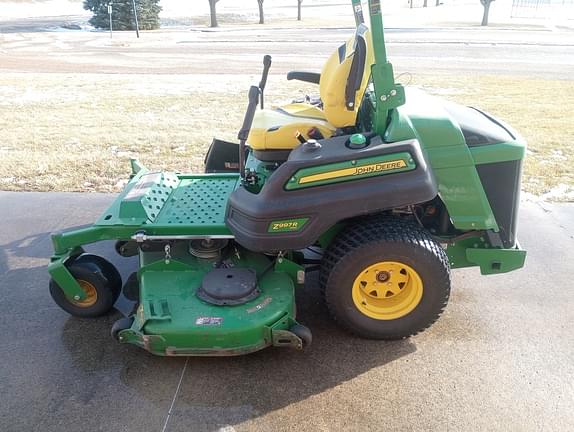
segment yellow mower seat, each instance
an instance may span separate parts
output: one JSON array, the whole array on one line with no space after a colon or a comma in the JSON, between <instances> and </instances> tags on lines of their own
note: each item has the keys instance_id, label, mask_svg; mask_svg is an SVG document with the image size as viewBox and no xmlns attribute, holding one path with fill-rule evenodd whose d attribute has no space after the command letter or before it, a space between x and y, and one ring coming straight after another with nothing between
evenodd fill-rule
<instances>
[{"instance_id":1,"label":"yellow mower seat","mask_svg":"<svg viewBox=\"0 0 574 432\"><path fill-rule=\"evenodd\" d=\"M249 145L255 150L268 150L291 149L300 143L295 136L299 131L305 138L309 137L308 131L313 128L317 129L326 137L332 136L336 130L326 119L323 111L315 106L303 103L295 103L271 109L264 109L257 112L252 125L248 140Z\"/></svg>"},{"instance_id":2,"label":"yellow mower seat","mask_svg":"<svg viewBox=\"0 0 574 432\"><path fill-rule=\"evenodd\" d=\"M300 144L296 136L297 131L309 140L309 131L313 128L318 129L325 138L331 137L337 129L355 125L359 108L370 78L371 67L374 62L370 32L362 23L357 29L354 36L334 52L323 66L320 76L319 86L322 108L308 103L295 103L270 109L263 109L256 112L247 142L253 150L290 150Z\"/></svg>"}]
</instances>

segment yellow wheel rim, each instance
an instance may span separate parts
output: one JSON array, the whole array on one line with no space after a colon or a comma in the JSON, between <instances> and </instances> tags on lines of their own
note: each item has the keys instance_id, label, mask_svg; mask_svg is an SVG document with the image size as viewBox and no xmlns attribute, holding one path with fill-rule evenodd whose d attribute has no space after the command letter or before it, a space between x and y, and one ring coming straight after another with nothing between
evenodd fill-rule
<instances>
[{"instance_id":1,"label":"yellow wheel rim","mask_svg":"<svg viewBox=\"0 0 574 432\"><path fill-rule=\"evenodd\" d=\"M96 303L97 299L97 291L95 287L90 283L86 281L82 280L77 280L78 283L86 295L86 299L77 301L72 299L72 303L76 306L85 308L92 306Z\"/></svg>"},{"instance_id":2,"label":"yellow wheel rim","mask_svg":"<svg viewBox=\"0 0 574 432\"><path fill-rule=\"evenodd\" d=\"M361 313L371 318L379 320L391 320L403 317L413 311L420 302L423 294L423 283L417 272L411 267L402 263L390 261L384 261L371 265L363 270L356 278L353 285L352 296L355 305Z\"/></svg>"}]
</instances>

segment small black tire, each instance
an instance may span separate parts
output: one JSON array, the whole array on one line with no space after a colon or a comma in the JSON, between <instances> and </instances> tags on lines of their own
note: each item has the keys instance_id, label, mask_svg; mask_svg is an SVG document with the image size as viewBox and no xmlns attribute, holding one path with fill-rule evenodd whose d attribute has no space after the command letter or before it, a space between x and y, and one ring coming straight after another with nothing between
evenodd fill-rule
<instances>
[{"instance_id":1,"label":"small black tire","mask_svg":"<svg viewBox=\"0 0 574 432\"><path fill-rule=\"evenodd\" d=\"M343 328L358 336L373 339L394 340L410 337L430 327L440 316L447 304L450 292L450 265L445 251L422 227L406 219L387 216L362 218L342 230L326 250L321 267L320 284L331 316ZM418 294L406 297L397 297L397 302L415 298L399 313L394 312L395 304L391 302L390 313L368 310L374 302L376 308L383 304L382 310L387 307L386 295L393 297L394 293L385 291L390 282L405 276L408 282L392 287L400 296L404 287L414 286ZM378 271L379 265L401 270L396 272ZM377 290L372 292L372 300L368 291L372 289L373 283ZM366 282L359 277L369 278L370 282ZM373 269L368 276L364 276L369 270ZM411 270L415 276L410 276Z\"/></svg>"},{"instance_id":2,"label":"small black tire","mask_svg":"<svg viewBox=\"0 0 574 432\"><path fill-rule=\"evenodd\" d=\"M312 334L309 328L300 324L296 324L289 328L290 332L294 334L302 340L303 344L303 348L305 348L311 345L312 341Z\"/></svg>"},{"instance_id":3,"label":"small black tire","mask_svg":"<svg viewBox=\"0 0 574 432\"><path fill-rule=\"evenodd\" d=\"M137 272L133 272L127 279L122 289L124 297L131 301L139 302L140 295L139 294L139 282Z\"/></svg>"},{"instance_id":4,"label":"small black tire","mask_svg":"<svg viewBox=\"0 0 574 432\"><path fill-rule=\"evenodd\" d=\"M81 256L68 266L68 270L71 274L78 282L87 295L86 299L79 301L68 299L59 285L52 279L50 280L49 289L51 295L56 304L70 315L81 318L94 318L107 314L112 308L121 290L121 278L119 278L120 287L117 286L118 282L110 268L106 266L102 267L103 262L108 263L103 258L95 260L91 256L84 258Z\"/></svg>"},{"instance_id":5,"label":"small black tire","mask_svg":"<svg viewBox=\"0 0 574 432\"><path fill-rule=\"evenodd\" d=\"M74 260L74 264L83 265L92 269L92 271L100 273L107 281L114 294L114 303L120 295L122 288L122 279L120 274L114 265L102 257L94 254L84 253Z\"/></svg>"},{"instance_id":6,"label":"small black tire","mask_svg":"<svg viewBox=\"0 0 574 432\"><path fill-rule=\"evenodd\" d=\"M119 333L124 330L131 328L132 325L134 321L134 317L125 317L116 321L113 325L111 329L111 335L113 339L119 342Z\"/></svg>"}]
</instances>

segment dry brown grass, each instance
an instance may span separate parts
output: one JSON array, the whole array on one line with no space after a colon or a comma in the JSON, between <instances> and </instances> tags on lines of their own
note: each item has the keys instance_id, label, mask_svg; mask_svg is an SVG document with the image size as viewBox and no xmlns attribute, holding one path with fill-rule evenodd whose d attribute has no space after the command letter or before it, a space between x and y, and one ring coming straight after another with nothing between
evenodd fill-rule
<instances>
[{"instance_id":1,"label":"dry brown grass","mask_svg":"<svg viewBox=\"0 0 574 432\"><path fill-rule=\"evenodd\" d=\"M201 170L204 154L213 136L233 140L245 109L247 87L257 79L247 76L210 76L188 75L176 76L124 75L4 74L0 79L0 190L118 191L128 174L130 157L137 157L150 168L186 171ZM574 185L574 150L570 143L574 130L569 114L574 111L574 81L559 81L493 76L416 76L412 83L456 101L482 108L512 124L529 141L529 155L526 161L524 189L540 195L560 184ZM267 100L281 101L311 91L313 87L285 81L283 76L271 76Z\"/></svg>"}]
</instances>

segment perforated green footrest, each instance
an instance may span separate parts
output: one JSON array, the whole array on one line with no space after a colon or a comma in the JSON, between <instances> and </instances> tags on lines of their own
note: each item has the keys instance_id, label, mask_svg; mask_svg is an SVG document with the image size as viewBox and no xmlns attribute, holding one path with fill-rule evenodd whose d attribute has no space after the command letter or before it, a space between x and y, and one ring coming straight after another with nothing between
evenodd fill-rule
<instances>
[{"instance_id":1,"label":"perforated green footrest","mask_svg":"<svg viewBox=\"0 0 574 432\"><path fill-rule=\"evenodd\" d=\"M144 218L153 222L164 205L180 182L177 176L173 173L164 173L156 172L142 175L121 201L119 215L121 219L130 218Z\"/></svg>"},{"instance_id":2,"label":"perforated green footrest","mask_svg":"<svg viewBox=\"0 0 574 432\"><path fill-rule=\"evenodd\" d=\"M97 222L96 226L140 226L146 230L156 229L162 232L168 230L170 234L186 234L189 229L193 229L195 235L198 230L208 232L212 229L219 232L211 232L211 234L228 233L225 223L225 214L228 197L238 185L239 176L232 174L212 174L184 175L167 172L139 172L127 186L125 190Z\"/></svg>"},{"instance_id":3,"label":"perforated green footrest","mask_svg":"<svg viewBox=\"0 0 574 432\"><path fill-rule=\"evenodd\" d=\"M155 223L163 225L168 224L219 225L224 223L225 214L227 199L229 195L235 188L237 182L236 178L208 178L197 178L183 179L173 192L164 206L160 214L156 218Z\"/></svg>"}]
</instances>

